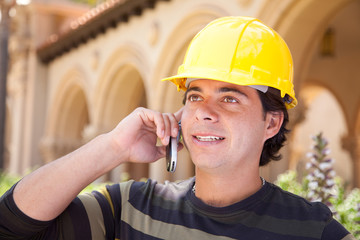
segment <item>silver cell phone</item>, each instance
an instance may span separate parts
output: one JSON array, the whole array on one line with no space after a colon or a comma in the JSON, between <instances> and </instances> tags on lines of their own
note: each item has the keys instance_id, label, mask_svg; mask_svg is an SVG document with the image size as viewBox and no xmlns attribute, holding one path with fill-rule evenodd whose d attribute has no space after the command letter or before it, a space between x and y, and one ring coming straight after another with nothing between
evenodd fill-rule
<instances>
[{"instance_id":1,"label":"silver cell phone","mask_svg":"<svg viewBox=\"0 0 360 240\"><path fill-rule=\"evenodd\" d=\"M169 143L166 147L166 161L167 171L171 172L175 172L177 163L177 152L178 144L180 140L181 136L181 122L179 122L179 129L178 134L176 138L172 137L170 139Z\"/></svg>"}]
</instances>

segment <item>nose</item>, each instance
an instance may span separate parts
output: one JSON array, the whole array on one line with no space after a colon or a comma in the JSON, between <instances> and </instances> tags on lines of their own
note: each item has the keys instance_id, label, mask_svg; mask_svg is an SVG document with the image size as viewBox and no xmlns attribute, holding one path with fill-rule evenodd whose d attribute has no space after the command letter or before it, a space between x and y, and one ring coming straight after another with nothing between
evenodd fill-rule
<instances>
[{"instance_id":1,"label":"nose","mask_svg":"<svg viewBox=\"0 0 360 240\"><path fill-rule=\"evenodd\" d=\"M218 120L218 114L215 108L214 104L211 104L207 102L202 102L202 104L200 104L196 110L195 114L196 120L200 121L217 122Z\"/></svg>"}]
</instances>

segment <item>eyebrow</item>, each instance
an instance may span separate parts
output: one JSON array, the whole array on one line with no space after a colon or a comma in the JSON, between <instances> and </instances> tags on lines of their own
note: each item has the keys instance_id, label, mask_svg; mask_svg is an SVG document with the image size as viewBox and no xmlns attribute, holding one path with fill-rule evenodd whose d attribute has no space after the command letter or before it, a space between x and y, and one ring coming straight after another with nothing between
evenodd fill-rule
<instances>
[{"instance_id":1,"label":"eyebrow","mask_svg":"<svg viewBox=\"0 0 360 240\"><path fill-rule=\"evenodd\" d=\"M199 87L190 87L186 90L185 94L189 93L187 92L195 91L202 92L202 89Z\"/></svg>"},{"instance_id":2,"label":"eyebrow","mask_svg":"<svg viewBox=\"0 0 360 240\"><path fill-rule=\"evenodd\" d=\"M223 93L231 92L236 93L242 95L246 97L248 97L247 94L246 94L238 89L237 88L227 87L223 87L219 89L218 92Z\"/></svg>"}]
</instances>

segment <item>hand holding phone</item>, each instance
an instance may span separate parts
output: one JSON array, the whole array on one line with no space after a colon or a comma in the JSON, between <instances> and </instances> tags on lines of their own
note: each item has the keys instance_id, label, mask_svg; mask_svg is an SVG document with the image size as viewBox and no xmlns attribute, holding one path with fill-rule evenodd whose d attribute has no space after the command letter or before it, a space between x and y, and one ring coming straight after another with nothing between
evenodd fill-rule
<instances>
[{"instance_id":1,"label":"hand holding phone","mask_svg":"<svg viewBox=\"0 0 360 240\"><path fill-rule=\"evenodd\" d=\"M166 159L167 171L171 172L175 172L176 168L177 160L177 152L178 144L180 140L181 136L181 122L179 122L179 130L176 138L172 137L170 139L169 143L166 147Z\"/></svg>"}]
</instances>

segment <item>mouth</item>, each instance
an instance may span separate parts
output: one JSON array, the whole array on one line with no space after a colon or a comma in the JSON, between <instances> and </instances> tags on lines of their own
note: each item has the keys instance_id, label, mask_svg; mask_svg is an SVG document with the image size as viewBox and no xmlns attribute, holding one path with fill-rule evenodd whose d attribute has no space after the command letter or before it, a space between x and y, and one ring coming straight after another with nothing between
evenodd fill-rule
<instances>
[{"instance_id":1,"label":"mouth","mask_svg":"<svg viewBox=\"0 0 360 240\"><path fill-rule=\"evenodd\" d=\"M195 138L200 142L214 142L223 140L226 138L214 136L194 136L194 138Z\"/></svg>"}]
</instances>

